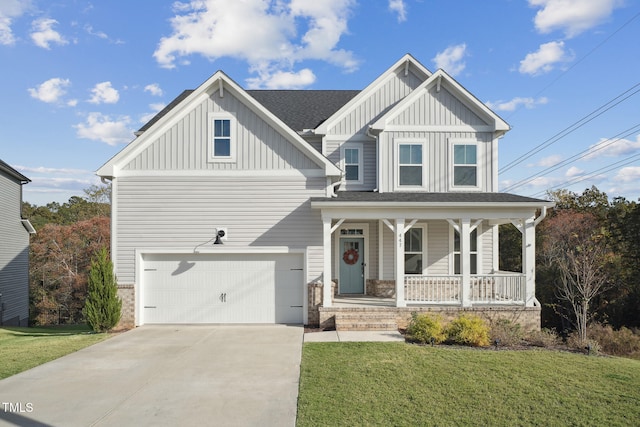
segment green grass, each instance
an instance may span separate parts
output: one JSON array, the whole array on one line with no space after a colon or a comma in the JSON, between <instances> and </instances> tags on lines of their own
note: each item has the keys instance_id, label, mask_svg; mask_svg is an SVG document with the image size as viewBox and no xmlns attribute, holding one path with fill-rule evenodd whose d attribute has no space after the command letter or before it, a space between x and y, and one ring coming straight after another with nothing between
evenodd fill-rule
<instances>
[{"instance_id":1,"label":"green grass","mask_svg":"<svg viewBox=\"0 0 640 427\"><path fill-rule=\"evenodd\" d=\"M431 425L438 426L522 426L526 425L601 426L623 426L638 425L640 418L640 361L621 358L600 357L544 350L506 351L463 349L444 346L428 347L398 343L307 343L303 348L298 406L298 426L360 426L364 425L397 426Z\"/></svg>"},{"instance_id":2,"label":"green grass","mask_svg":"<svg viewBox=\"0 0 640 427\"><path fill-rule=\"evenodd\" d=\"M76 351L108 338L110 334L93 334L87 326L65 326L63 327L42 327L30 328L6 327L0 328L0 379L5 378Z\"/></svg>"}]
</instances>

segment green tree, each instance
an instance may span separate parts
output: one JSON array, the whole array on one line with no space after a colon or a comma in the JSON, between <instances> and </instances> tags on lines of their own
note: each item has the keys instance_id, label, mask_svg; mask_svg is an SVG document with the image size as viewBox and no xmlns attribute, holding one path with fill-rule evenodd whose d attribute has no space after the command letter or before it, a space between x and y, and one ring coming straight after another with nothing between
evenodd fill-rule
<instances>
[{"instance_id":1,"label":"green tree","mask_svg":"<svg viewBox=\"0 0 640 427\"><path fill-rule=\"evenodd\" d=\"M86 318L88 324L95 332L104 332L109 330L116 326L120 319L121 313L122 302L117 295L116 279L113 270L113 264L110 259L107 249L104 247L97 252L96 256L92 262L88 280L88 293L83 312Z\"/></svg>"}]
</instances>

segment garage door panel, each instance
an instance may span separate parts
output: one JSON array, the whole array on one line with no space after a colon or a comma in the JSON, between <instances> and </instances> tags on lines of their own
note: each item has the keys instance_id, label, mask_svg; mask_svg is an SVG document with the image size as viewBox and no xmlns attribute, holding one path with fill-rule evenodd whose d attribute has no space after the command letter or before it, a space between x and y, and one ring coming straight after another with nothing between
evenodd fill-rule
<instances>
[{"instance_id":1,"label":"garage door panel","mask_svg":"<svg viewBox=\"0 0 640 427\"><path fill-rule=\"evenodd\" d=\"M143 256L144 268L143 288L144 323L302 323L303 277L302 256L298 254L233 254L197 255L153 254Z\"/></svg>"}]
</instances>

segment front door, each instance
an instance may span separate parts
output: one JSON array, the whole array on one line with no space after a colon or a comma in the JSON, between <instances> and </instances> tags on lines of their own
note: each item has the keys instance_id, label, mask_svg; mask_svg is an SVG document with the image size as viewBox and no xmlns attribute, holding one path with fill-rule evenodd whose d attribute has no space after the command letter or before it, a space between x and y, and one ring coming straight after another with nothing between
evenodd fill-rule
<instances>
[{"instance_id":1,"label":"front door","mask_svg":"<svg viewBox=\"0 0 640 427\"><path fill-rule=\"evenodd\" d=\"M340 269L339 288L341 294L363 294L364 292L364 238L340 238Z\"/></svg>"}]
</instances>

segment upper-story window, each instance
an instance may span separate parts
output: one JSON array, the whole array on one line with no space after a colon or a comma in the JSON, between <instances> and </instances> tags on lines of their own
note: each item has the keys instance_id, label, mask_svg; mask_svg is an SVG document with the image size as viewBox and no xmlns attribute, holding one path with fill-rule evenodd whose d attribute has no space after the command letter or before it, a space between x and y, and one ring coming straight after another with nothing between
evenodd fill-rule
<instances>
[{"instance_id":1,"label":"upper-story window","mask_svg":"<svg viewBox=\"0 0 640 427\"><path fill-rule=\"evenodd\" d=\"M453 143L453 187L479 187L478 178L478 165L477 144Z\"/></svg>"},{"instance_id":2,"label":"upper-story window","mask_svg":"<svg viewBox=\"0 0 640 427\"><path fill-rule=\"evenodd\" d=\"M348 183L359 184L363 184L363 145L359 143L348 143L343 145L342 150L341 148L344 165L345 178Z\"/></svg>"},{"instance_id":3,"label":"upper-story window","mask_svg":"<svg viewBox=\"0 0 640 427\"><path fill-rule=\"evenodd\" d=\"M398 181L400 186L423 186L423 145L419 143L400 143L398 146L398 156L399 160L398 165Z\"/></svg>"},{"instance_id":4,"label":"upper-story window","mask_svg":"<svg viewBox=\"0 0 640 427\"><path fill-rule=\"evenodd\" d=\"M209 117L210 126L209 137L210 142L209 155L211 161L231 161L235 160L235 134L234 130L235 124L235 119L231 116L212 113Z\"/></svg>"}]
</instances>

